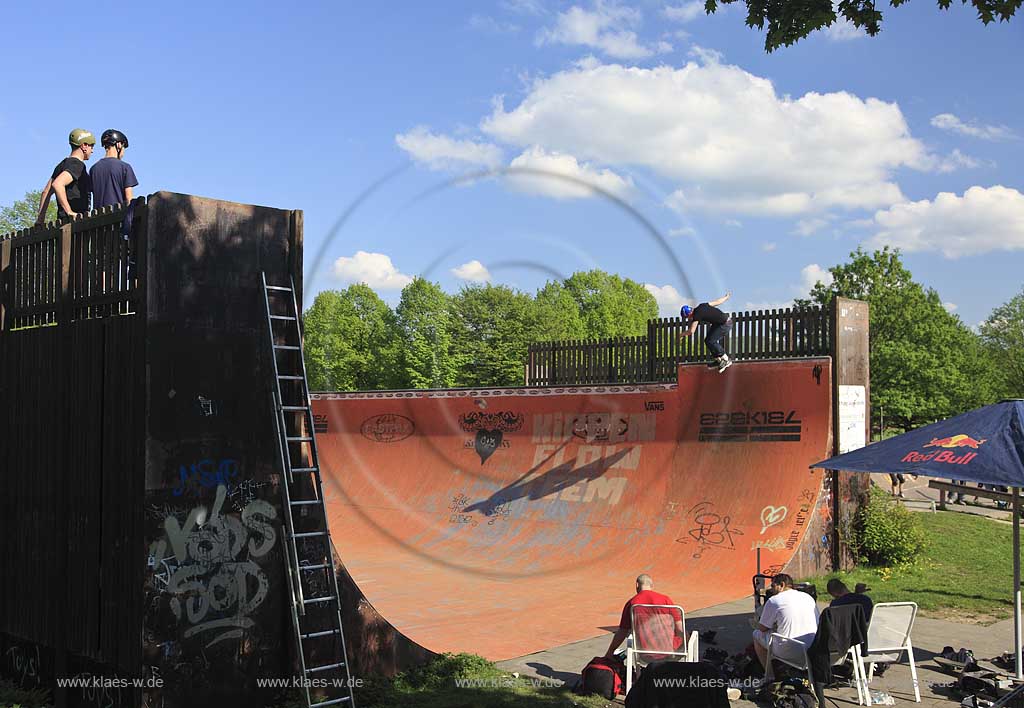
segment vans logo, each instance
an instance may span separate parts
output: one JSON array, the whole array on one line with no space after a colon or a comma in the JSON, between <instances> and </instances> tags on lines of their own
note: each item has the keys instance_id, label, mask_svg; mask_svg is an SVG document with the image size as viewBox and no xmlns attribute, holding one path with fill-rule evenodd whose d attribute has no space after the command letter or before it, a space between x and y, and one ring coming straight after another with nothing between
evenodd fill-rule
<instances>
[{"instance_id":1,"label":"vans logo","mask_svg":"<svg viewBox=\"0 0 1024 708\"><path fill-rule=\"evenodd\" d=\"M664 401L644 401L644 407L645 411L665 411L665 406Z\"/></svg>"}]
</instances>

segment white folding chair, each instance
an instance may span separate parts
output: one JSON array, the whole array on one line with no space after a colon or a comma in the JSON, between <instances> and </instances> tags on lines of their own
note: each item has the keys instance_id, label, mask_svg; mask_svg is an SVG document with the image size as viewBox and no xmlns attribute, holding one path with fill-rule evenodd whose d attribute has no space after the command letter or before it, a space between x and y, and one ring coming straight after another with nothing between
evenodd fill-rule
<instances>
[{"instance_id":1,"label":"white folding chair","mask_svg":"<svg viewBox=\"0 0 1024 708\"><path fill-rule=\"evenodd\" d=\"M798 640L788 638L776 633L772 633L769 638L767 650L767 666L765 674L766 683L773 679L771 665L773 659L797 669L805 671L812 690L815 685L807 652L807 646ZM854 679L858 695L858 705L865 705L871 699L865 695L866 683L863 677L863 668L857 659L852 662L854 673ZM839 665L845 662L847 656L845 654L832 664ZM850 651L857 650L857 658L859 658L859 645L855 645ZM787 655L779 654L780 651Z\"/></svg>"},{"instance_id":2,"label":"white folding chair","mask_svg":"<svg viewBox=\"0 0 1024 708\"><path fill-rule=\"evenodd\" d=\"M916 702L921 702L919 685L911 640L911 634L918 607L915 602L892 602L875 604L868 626L867 653L861 657L861 671L864 672L864 665L868 666L865 676L865 685L869 684L873 677L875 664L899 663L904 651L908 657Z\"/></svg>"},{"instance_id":3,"label":"white folding chair","mask_svg":"<svg viewBox=\"0 0 1024 708\"><path fill-rule=\"evenodd\" d=\"M631 606L631 630L626 652L626 694L631 690L634 670L654 661L669 659L680 661L697 661L699 657L699 634L695 631L688 637L685 630L685 614L682 607L675 605L636 604ZM686 641L677 650L674 639L676 633L675 624L677 618L682 622L682 636Z\"/></svg>"},{"instance_id":4,"label":"white folding chair","mask_svg":"<svg viewBox=\"0 0 1024 708\"><path fill-rule=\"evenodd\" d=\"M765 681L770 682L773 678L772 659L805 672L809 683L813 689L816 685L814 679L808 654L810 643L806 645L802 642L773 632L769 636L767 647L767 657L765 671ZM836 658L831 665L836 666L843 664L847 658L851 658L859 705L869 705L870 697L867 691L867 681L864 675L863 665L860 661L860 644L850 647L849 652Z\"/></svg>"}]
</instances>

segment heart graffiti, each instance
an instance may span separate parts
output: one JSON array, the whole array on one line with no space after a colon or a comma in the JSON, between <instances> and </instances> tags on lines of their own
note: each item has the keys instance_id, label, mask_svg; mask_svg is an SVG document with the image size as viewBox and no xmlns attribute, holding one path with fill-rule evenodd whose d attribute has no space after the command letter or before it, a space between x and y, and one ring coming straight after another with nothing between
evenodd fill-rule
<instances>
[{"instance_id":1,"label":"heart graffiti","mask_svg":"<svg viewBox=\"0 0 1024 708\"><path fill-rule=\"evenodd\" d=\"M760 517L762 525L761 534L763 535L767 529L780 523L785 519L788 513L787 507L783 506L777 507L768 505L763 508Z\"/></svg>"},{"instance_id":2,"label":"heart graffiti","mask_svg":"<svg viewBox=\"0 0 1024 708\"><path fill-rule=\"evenodd\" d=\"M501 444L503 437L502 431L498 430L487 430L481 429L476 432L475 439L475 449L481 460L482 466Z\"/></svg>"}]
</instances>

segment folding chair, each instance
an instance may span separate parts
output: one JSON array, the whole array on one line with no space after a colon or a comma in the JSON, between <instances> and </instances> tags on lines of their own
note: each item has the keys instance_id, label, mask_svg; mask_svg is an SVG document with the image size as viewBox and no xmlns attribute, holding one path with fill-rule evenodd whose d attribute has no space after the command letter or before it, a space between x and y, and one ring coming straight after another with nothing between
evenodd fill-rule
<instances>
[{"instance_id":1,"label":"folding chair","mask_svg":"<svg viewBox=\"0 0 1024 708\"><path fill-rule=\"evenodd\" d=\"M913 602L875 603L868 626L867 653L861 657L862 671L865 664L869 667L866 673L866 685L873 679L874 668L876 664L899 662L904 651L908 656L916 702L921 702L919 685L911 640L911 634L918 606Z\"/></svg>"},{"instance_id":2,"label":"folding chair","mask_svg":"<svg viewBox=\"0 0 1024 708\"><path fill-rule=\"evenodd\" d=\"M765 673L766 683L773 679L772 659L805 672L809 683L814 691L820 705L824 705L822 686L815 682L808 651L813 641L806 645L802 642L774 632L769 635ZM870 697L867 691L867 681L863 672L863 665L860 660L860 644L850 647L849 652L840 655L832 660L831 666L840 666L851 657L859 705L869 705ZM822 614L835 611L841 608L826 608ZM818 633L823 625L819 623Z\"/></svg>"},{"instance_id":3,"label":"folding chair","mask_svg":"<svg viewBox=\"0 0 1024 708\"><path fill-rule=\"evenodd\" d=\"M627 696L632 685L634 669L641 668L649 663L673 658L680 661L693 662L699 660L699 635L695 630L688 638L685 629L685 614L682 607L675 605L636 604L631 606L631 630L626 652L626 690ZM677 650L675 644L676 631L675 624L678 619L682 624L682 636L685 641Z\"/></svg>"}]
</instances>

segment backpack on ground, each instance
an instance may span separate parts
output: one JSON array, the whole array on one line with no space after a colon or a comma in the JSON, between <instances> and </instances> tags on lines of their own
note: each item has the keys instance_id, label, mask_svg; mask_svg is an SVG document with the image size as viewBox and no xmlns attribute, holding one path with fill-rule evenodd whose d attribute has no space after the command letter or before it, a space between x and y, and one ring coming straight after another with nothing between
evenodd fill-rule
<instances>
[{"instance_id":1,"label":"backpack on ground","mask_svg":"<svg viewBox=\"0 0 1024 708\"><path fill-rule=\"evenodd\" d=\"M772 708L818 708L818 702L811 687L806 679L796 678L792 678L772 683L768 689Z\"/></svg>"},{"instance_id":2,"label":"backpack on ground","mask_svg":"<svg viewBox=\"0 0 1024 708\"><path fill-rule=\"evenodd\" d=\"M594 657L583 670L578 692L584 695L597 694L609 700L614 699L616 695L624 693L625 675L626 666L618 657Z\"/></svg>"}]
</instances>

